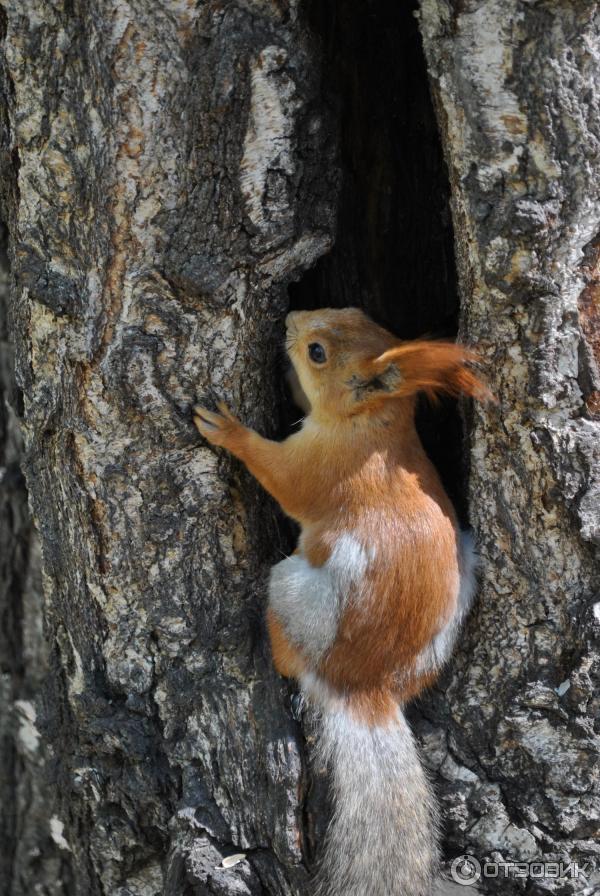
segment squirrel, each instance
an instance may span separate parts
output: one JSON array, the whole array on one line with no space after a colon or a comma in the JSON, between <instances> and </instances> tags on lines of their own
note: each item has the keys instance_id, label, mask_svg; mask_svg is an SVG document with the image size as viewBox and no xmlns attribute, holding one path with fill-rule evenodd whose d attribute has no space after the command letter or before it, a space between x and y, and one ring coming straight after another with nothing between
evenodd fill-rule
<instances>
[{"instance_id":1,"label":"squirrel","mask_svg":"<svg viewBox=\"0 0 600 896\"><path fill-rule=\"evenodd\" d=\"M306 413L301 429L281 442L268 440L242 424L222 402L218 413L196 405L192 413L197 429L209 442L234 454L301 527L297 551L271 568L267 620L274 666L281 675L298 680L303 695L319 717L317 757L331 768L334 810L325 841L317 891L323 896L425 896L432 891L438 863L437 807L402 708L434 681L451 652L474 595L475 557L471 537L460 531L453 506L421 444L414 421L416 395L463 394L485 400L492 396L468 364L477 360L474 353L455 343L429 340L401 341L357 308L291 312L286 319L286 349L294 370L296 400Z\"/></svg>"}]
</instances>

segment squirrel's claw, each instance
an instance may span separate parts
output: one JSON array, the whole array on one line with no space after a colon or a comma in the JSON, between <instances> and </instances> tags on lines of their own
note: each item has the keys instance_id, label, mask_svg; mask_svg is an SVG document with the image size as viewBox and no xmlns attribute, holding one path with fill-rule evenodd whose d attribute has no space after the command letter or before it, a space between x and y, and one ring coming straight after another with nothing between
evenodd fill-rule
<instances>
[{"instance_id":1,"label":"squirrel's claw","mask_svg":"<svg viewBox=\"0 0 600 896\"><path fill-rule=\"evenodd\" d=\"M240 422L237 417L233 414L225 403L221 401L217 402L217 406L222 416L231 422L237 424L241 423Z\"/></svg>"},{"instance_id":2,"label":"squirrel's claw","mask_svg":"<svg viewBox=\"0 0 600 896\"><path fill-rule=\"evenodd\" d=\"M241 426L240 422L221 401L218 405L220 413L209 410L199 405L194 406L192 411L193 421L200 434L212 444L227 447L227 441L235 429Z\"/></svg>"},{"instance_id":3,"label":"squirrel's claw","mask_svg":"<svg viewBox=\"0 0 600 896\"><path fill-rule=\"evenodd\" d=\"M291 714L295 721L300 722L302 721L303 714L305 706L305 700L302 693L298 692L293 694L290 699L290 706Z\"/></svg>"},{"instance_id":4,"label":"squirrel's claw","mask_svg":"<svg viewBox=\"0 0 600 896\"><path fill-rule=\"evenodd\" d=\"M224 419L221 415L211 411L199 405L195 405L192 412L194 422L199 430L203 433L203 429L218 430L220 427L220 422Z\"/></svg>"}]
</instances>

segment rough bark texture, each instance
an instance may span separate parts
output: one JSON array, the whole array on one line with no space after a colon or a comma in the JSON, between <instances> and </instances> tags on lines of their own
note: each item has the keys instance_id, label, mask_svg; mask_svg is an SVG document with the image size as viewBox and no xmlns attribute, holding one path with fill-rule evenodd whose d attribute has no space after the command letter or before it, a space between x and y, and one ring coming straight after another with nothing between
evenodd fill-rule
<instances>
[{"instance_id":1,"label":"rough bark texture","mask_svg":"<svg viewBox=\"0 0 600 896\"><path fill-rule=\"evenodd\" d=\"M498 407L474 411L470 426L471 464L469 507L482 555L482 593L468 629L466 648L443 700L436 703L429 757L438 757L451 842L481 858L495 854L514 860L570 858L588 864L588 876L575 881L529 881L527 893L597 891L600 819L599 654L600 423L593 417L599 316L592 247L600 231L600 18L597 3L476 0L455 3L422 0L421 26L450 176L462 303L461 334L480 348L488 363ZM509 883L499 880L500 892L510 892ZM437 724L443 708L444 729Z\"/></svg>"},{"instance_id":2,"label":"rough bark texture","mask_svg":"<svg viewBox=\"0 0 600 896\"><path fill-rule=\"evenodd\" d=\"M193 400L222 397L264 433L282 433L277 353L289 282L294 306L361 304L402 336L456 332L458 311L447 184L413 9L397 0L202 0L3 0L2 24L1 211L9 231L10 324L0 323L3 352L0 387L12 404L0 417L4 474L0 488L1 603L0 780L1 892L129 896L303 894L326 816L323 779L308 774L303 733L289 712L289 689L271 672L262 616L265 572L292 536L276 509L234 461L200 443L189 420ZM598 564L598 445L596 352L598 347L599 26L592 3L423 0L420 19L439 126L448 164L461 295L460 332L483 350L500 404L469 418L471 476L464 488L457 412L451 407L422 426L452 494L477 530L483 559L481 595L462 652L442 685L414 711L442 797L449 855L469 850L479 857L594 859L598 829ZM45 632L41 637L39 567L18 464L17 415L25 438L22 460L43 554ZM548 880L525 884L530 894L560 891ZM17 389L5 343L7 331L15 343ZM581 879L560 884L565 894L595 885ZM480 890L510 892L511 883L488 880ZM244 857L229 869L221 861L234 853Z\"/></svg>"},{"instance_id":3,"label":"rough bark texture","mask_svg":"<svg viewBox=\"0 0 600 896\"><path fill-rule=\"evenodd\" d=\"M200 444L188 411L195 398L221 395L257 428L273 432L276 395L273 362L290 277L311 264L330 243L335 170L329 162L328 131L315 103L315 61L294 3L52 2L5 3L4 86L11 125L4 135L4 171L12 273L11 326L16 345L18 381L24 395L25 470L42 547L49 668L36 712L40 739L52 745L55 802L45 822L61 851L63 892L80 894L289 893L306 878L303 860L303 780L298 727L284 707L285 688L271 670L262 622L263 573L280 551L274 509L234 462ZM231 852L247 856L232 871L218 867ZM13 872L2 892L25 892ZM19 817L33 808L21 800Z\"/></svg>"}]
</instances>

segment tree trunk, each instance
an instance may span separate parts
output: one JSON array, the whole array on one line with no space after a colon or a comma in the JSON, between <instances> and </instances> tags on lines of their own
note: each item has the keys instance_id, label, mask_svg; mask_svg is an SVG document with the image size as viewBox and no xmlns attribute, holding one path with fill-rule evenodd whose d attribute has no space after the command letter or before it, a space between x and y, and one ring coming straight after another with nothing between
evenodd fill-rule
<instances>
[{"instance_id":1,"label":"tree trunk","mask_svg":"<svg viewBox=\"0 0 600 896\"><path fill-rule=\"evenodd\" d=\"M237 465L203 445L191 422L190 407L197 398L224 397L259 428L276 433L278 387L273 348L281 337L288 279L315 261L331 242L334 169L329 160L329 130L316 101L317 64L294 5L263 3L52 2L29 0L5 5L4 94L10 111L3 156L12 273L11 328L15 340L18 383L23 392L24 467L43 551L46 637L50 662L30 736L47 746L55 788L45 824L60 854L64 892L85 894L290 893L307 878L303 867L304 783L300 729L285 707L286 688L271 670L262 617L265 570L290 544L273 507ZM3 892L26 892L14 865ZM246 858L230 871L221 864L233 852ZM11 806L11 778L6 774L2 803ZM17 805L19 819L32 810L25 799Z\"/></svg>"},{"instance_id":2,"label":"tree trunk","mask_svg":"<svg viewBox=\"0 0 600 896\"><path fill-rule=\"evenodd\" d=\"M440 708L432 715L431 752L440 770L450 839L479 858L495 854L512 861L572 859L588 869L576 880L530 882L530 893L597 891L600 821L599 763L600 583L600 435L597 363L600 359L600 293L596 282L600 228L600 21L597 4L471 0L455 3L422 0L421 24L434 98L448 164L462 298L461 335L481 349L499 405L474 412L470 422L469 509L482 557L482 585L478 604L469 626L463 652ZM495 884L505 893L510 889L502 879Z\"/></svg>"},{"instance_id":3,"label":"tree trunk","mask_svg":"<svg viewBox=\"0 0 600 896\"><path fill-rule=\"evenodd\" d=\"M415 5L394 0L158 0L4 0L2 17L1 213L8 230L9 323L0 335L14 340L16 382L4 351L0 386L11 402L0 421L6 472L0 484L2 671L0 702L1 891L9 894L303 896L328 814L324 776L310 769L302 730L289 709L293 690L272 672L263 621L266 570L293 545L293 529L237 462L200 442L190 421L191 404L222 397L259 431L282 437L294 413L283 393L278 358L286 307L359 304L401 336L459 333L481 349L499 405L466 413L467 451L455 406L420 410L422 435L465 522L475 526L482 559L480 596L453 669L412 714L442 799L448 860L462 852L509 861L563 859L589 863L586 879L528 881L527 893L583 892L598 857L598 670L598 428L598 237L600 27L594 3L422 0L419 31ZM17 416L24 442L20 460L42 549L44 636L36 546L17 463ZM521 884L490 878L479 882L480 892L521 892Z\"/></svg>"}]
</instances>

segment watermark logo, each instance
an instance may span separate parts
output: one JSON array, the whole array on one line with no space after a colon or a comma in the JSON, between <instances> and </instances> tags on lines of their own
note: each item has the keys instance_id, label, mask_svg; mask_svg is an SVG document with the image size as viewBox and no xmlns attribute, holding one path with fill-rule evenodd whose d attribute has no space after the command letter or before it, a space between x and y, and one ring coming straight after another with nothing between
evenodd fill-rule
<instances>
[{"instance_id":1,"label":"watermark logo","mask_svg":"<svg viewBox=\"0 0 600 896\"><path fill-rule=\"evenodd\" d=\"M462 855L454 859L451 866L451 875L454 882L464 886L470 886L477 882L481 877L481 864L475 856L467 855Z\"/></svg>"},{"instance_id":2,"label":"watermark logo","mask_svg":"<svg viewBox=\"0 0 600 896\"><path fill-rule=\"evenodd\" d=\"M575 862L544 862L540 861L522 862L506 861L486 862L482 863L475 856L464 854L454 859L451 865L450 873L453 881L461 886L471 886L475 884L481 879L493 878L508 879L577 879L581 877L585 878L589 864L580 865Z\"/></svg>"}]
</instances>

